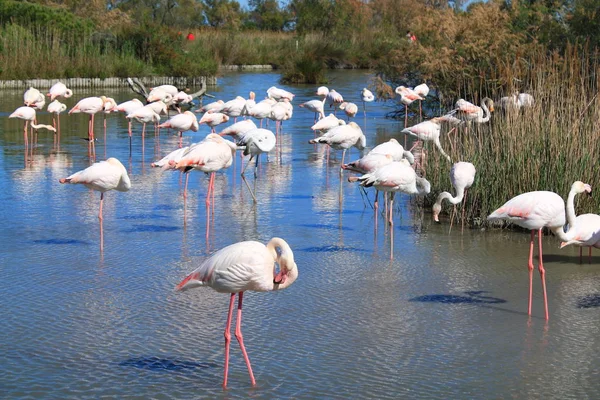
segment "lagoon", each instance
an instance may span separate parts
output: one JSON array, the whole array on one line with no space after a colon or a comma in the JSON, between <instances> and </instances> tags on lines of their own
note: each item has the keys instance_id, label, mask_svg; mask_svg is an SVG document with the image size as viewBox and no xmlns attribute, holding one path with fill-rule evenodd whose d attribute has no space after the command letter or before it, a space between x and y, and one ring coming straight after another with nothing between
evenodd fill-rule
<instances>
[{"instance_id":1,"label":"lagoon","mask_svg":"<svg viewBox=\"0 0 600 400\"><path fill-rule=\"evenodd\" d=\"M435 225L428 210L406 196L397 196L393 243L381 216L376 228L372 210L355 185L339 174L340 153L326 161L325 149L308 144L314 115L296 106L314 97L314 85L279 86L277 72L228 72L210 92L225 101L254 89L259 100L273 84L296 93L294 115L284 126L281 156L263 157L257 180L247 173L258 199L255 205L240 175L239 157L230 169L216 175L215 218L207 239L204 198L208 181L204 174L191 172L188 200L184 207L180 174L152 169L150 164L178 146L176 134L162 132L159 141L149 132L142 146L140 125L135 124L131 157L125 117L109 114L105 140L100 116L96 123L98 160L116 156L130 172L132 187L128 193L107 192L104 207L104 251L99 251L98 194L80 186L60 185L57 180L88 166L85 115L61 115L62 135L59 149L48 132L40 131L31 162L25 162L21 121L6 117L22 103L22 91L3 91L0 118L0 244L0 308L2 312L0 384L2 398L120 398L136 399L258 398L297 399L327 398L428 399L473 398L600 398L599 346L600 296L599 255L580 265L575 247L559 250L557 238L544 236L550 321L544 321L539 275L535 272L533 316L527 317L527 233L450 228L447 219ZM206 288L175 294L174 286L212 252L236 241L257 240L266 243L273 235L285 238L293 249L300 276L290 288L276 293L246 293L244 304L244 338L258 384L252 388L237 343L232 343L228 391L222 390L223 335L229 297ZM384 118L394 104L373 102L357 120L366 135L368 148L394 137L403 143L401 122ZM334 71L329 85L356 104L371 75L364 71ZM204 124L198 132L185 132L184 143L198 142L210 131ZM126 88L103 92L121 103L134 95ZM70 107L79 99L101 93L80 90L64 102ZM40 123L51 123L50 114L39 112ZM353 149L346 158L355 159L360 155Z\"/></svg>"}]
</instances>

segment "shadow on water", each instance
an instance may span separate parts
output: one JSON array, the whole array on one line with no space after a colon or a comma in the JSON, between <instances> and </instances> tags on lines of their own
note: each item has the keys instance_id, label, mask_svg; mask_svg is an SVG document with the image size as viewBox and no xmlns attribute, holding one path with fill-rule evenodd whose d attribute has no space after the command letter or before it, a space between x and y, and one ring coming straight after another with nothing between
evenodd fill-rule
<instances>
[{"instance_id":1,"label":"shadow on water","mask_svg":"<svg viewBox=\"0 0 600 400\"><path fill-rule=\"evenodd\" d=\"M168 217L164 215L154 214L139 214L135 215L129 215L120 217L120 219L129 220L136 220L155 219L164 219L168 218Z\"/></svg>"},{"instance_id":2,"label":"shadow on water","mask_svg":"<svg viewBox=\"0 0 600 400\"><path fill-rule=\"evenodd\" d=\"M32 242L37 244L58 245L87 245L91 244L90 242L82 241L83 240L69 239L58 239L54 238L52 239L43 239L35 240Z\"/></svg>"},{"instance_id":3,"label":"shadow on water","mask_svg":"<svg viewBox=\"0 0 600 400\"><path fill-rule=\"evenodd\" d=\"M119 366L136 368L153 371L180 371L187 370L206 369L218 367L218 365L213 363L203 363L191 361L173 360L155 357L139 357L135 358L132 358L119 362Z\"/></svg>"},{"instance_id":4,"label":"shadow on water","mask_svg":"<svg viewBox=\"0 0 600 400\"><path fill-rule=\"evenodd\" d=\"M341 227L337 225L316 224L299 224L298 226L302 227L311 228L323 229L334 230L338 231L339 230L350 231L355 230L352 228L343 226Z\"/></svg>"},{"instance_id":5,"label":"shadow on water","mask_svg":"<svg viewBox=\"0 0 600 400\"><path fill-rule=\"evenodd\" d=\"M577 300L576 304L578 308L593 308L600 307L600 294L590 294L581 297Z\"/></svg>"},{"instance_id":6,"label":"shadow on water","mask_svg":"<svg viewBox=\"0 0 600 400\"><path fill-rule=\"evenodd\" d=\"M425 295L416 297L408 300L414 302L431 302L455 304L495 304L506 303L506 300L494 297L486 296L482 296L481 294L487 291L465 291L466 296L462 295L442 294Z\"/></svg>"},{"instance_id":7,"label":"shadow on water","mask_svg":"<svg viewBox=\"0 0 600 400\"><path fill-rule=\"evenodd\" d=\"M180 227L171 226L149 225L136 225L131 229L125 230L122 232L129 233L150 232L154 233L165 232L172 232L181 229Z\"/></svg>"},{"instance_id":8,"label":"shadow on water","mask_svg":"<svg viewBox=\"0 0 600 400\"><path fill-rule=\"evenodd\" d=\"M322 252L340 252L344 251L353 252L363 252L367 253L370 251L366 249L362 249L354 247L348 247L333 245L329 245L327 246L319 246L303 248L297 250L300 252L307 252L311 253Z\"/></svg>"}]
</instances>

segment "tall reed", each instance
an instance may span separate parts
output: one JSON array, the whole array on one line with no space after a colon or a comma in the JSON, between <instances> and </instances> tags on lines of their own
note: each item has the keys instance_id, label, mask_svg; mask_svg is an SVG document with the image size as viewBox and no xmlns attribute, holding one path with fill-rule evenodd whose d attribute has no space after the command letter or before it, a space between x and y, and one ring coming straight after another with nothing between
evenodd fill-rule
<instances>
[{"instance_id":1,"label":"tall reed","mask_svg":"<svg viewBox=\"0 0 600 400\"><path fill-rule=\"evenodd\" d=\"M600 84L600 68L597 51L578 50L577 46L569 46L563 56L553 54L547 55L542 51L538 51L528 60L517 60L499 67L498 72L504 74L505 81L513 83L502 96L510 94L515 90L532 94L535 99L534 107L516 112L496 112L488 124L461 129L452 145L448 136L442 134L442 146L447 149L454 161L468 161L473 163L477 170L476 180L467 197L465 218L472 226L486 226L486 216L511 198L521 193L536 190L547 190L556 192L565 198L573 181L580 180L599 188L600 178L597 168L600 163L600 137L598 129L600 118L600 100L597 95ZM427 176L434 189L427 199L428 204L434 203L439 192L452 189L449 178L450 164L432 149L427 167ZM498 99L501 95L493 85L482 87L467 86L463 90L463 97L471 102L476 92ZM600 197L579 197L577 207L577 213L600 212Z\"/></svg>"}]
</instances>

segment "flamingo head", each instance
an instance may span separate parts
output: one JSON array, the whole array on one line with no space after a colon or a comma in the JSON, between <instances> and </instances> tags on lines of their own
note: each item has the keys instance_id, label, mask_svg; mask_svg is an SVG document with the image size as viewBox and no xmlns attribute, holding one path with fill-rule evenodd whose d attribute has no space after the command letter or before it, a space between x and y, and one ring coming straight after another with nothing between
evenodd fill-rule
<instances>
[{"instance_id":1,"label":"flamingo head","mask_svg":"<svg viewBox=\"0 0 600 400\"><path fill-rule=\"evenodd\" d=\"M435 203L432 208L433 213L433 217L434 221L439 223L439 215L441 211L441 204Z\"/></svg>"},{"instance_id":2,"label":"flamingo head","mask_svg":"<svg viewBox=\"0 0 600 400\"><path fill-rule=\"evenodd\" d=\"M176 286L175 289L177 291L183 291L194 288L199 287L203 285L201 281L199 279L199 273L195 272L194 272L189 275Z\"/></svg>"},{"instance_id":3,"label":"flamingo head","mask_svg":"<svg viewBox=\"0 0 600 400\"><path fill-rule=\"evenodd\" d=\"M592 190L591 186L580 181L577 181L573 183L572 188L575 192L576 193L584 193L584 192L591 196Z\"/></svg>"}]
</instances>

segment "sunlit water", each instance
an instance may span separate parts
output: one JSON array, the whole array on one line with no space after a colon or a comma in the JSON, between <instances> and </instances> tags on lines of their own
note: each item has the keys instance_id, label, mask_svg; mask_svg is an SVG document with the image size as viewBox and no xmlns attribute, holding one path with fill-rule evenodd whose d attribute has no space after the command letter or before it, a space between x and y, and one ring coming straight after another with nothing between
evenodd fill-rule
<instances>
[{"instance_id":1,"label":"sunlit water","mask_svg":"<svg viewBox=\"0 0 600 400\"><path fill-rule=\"evenodd\" d=\"M59 179L88 166L85 115L61 115L62 135L59 150L53 143L52 134L41 131L30 163L25 163L22 122L5 118L22 102L22 91L2 93L0 141L1 261L0 307L2 311L0 387L1 398L323 398L548 398L599 398L600 285L597 254L590 264L579 264L576 249L559 250L556 238L545 237L550 322L544 322L539 274L535 273L533 317L526 316L528 234L450 229L448 223L433 224L430 213L401 195L395 221L393 240L381 216L375 226L372 209L363 200L357 187L339 174L340 153L327 164L324 149L309 144L313 114L296 106L292 120L285 123L281 156L263 157L256 181L249 170L249 184L256 189L257 205L240 177L240 161L217 175L214 222L207 240L205 198L208 179L203 173L191 172L189 200L184 208L179 173L151 169L150 163L177 147L176 134L163 132L158 142L149 131L142 150L141 127L136 123L131 158L125 117L109 114L105 141L100 115L96 122L98 160L116 156L128 168L133 186L128 193L107 192L104 207L104 251L99 251L98 194L80 186L59 185ZM258 384L252 389L238 345L233 341L229 388L223 391L223 332L229 297L204 288L178 294L172 288L214 250L241 240L267 241L274 236L284 237L293 248L300 275L295 285L276 293L248 293L245 298L243 332ZM254 91L259 99L280 77L274 73L237 73L224 76L212 93L225 100ZM369 148L394 136L403 142L400 124L383 118L393 105L373 102L357 120L366 133ZM358 104L360 89L368 84L369 73L341 71L333 74L330 86ZM314 97L314 85L287 87L296 94L295 105ZM198 133L185 132L185 143L200 141L210 130L203 125ZM129 90L103 92L122 102L133 97ZM77 91L67 106L100 91ZM51 123L50 115L39 112L39 122ZM360 153L353 149L348 158L357 159Z\"/></svg>"}]
</instances>

